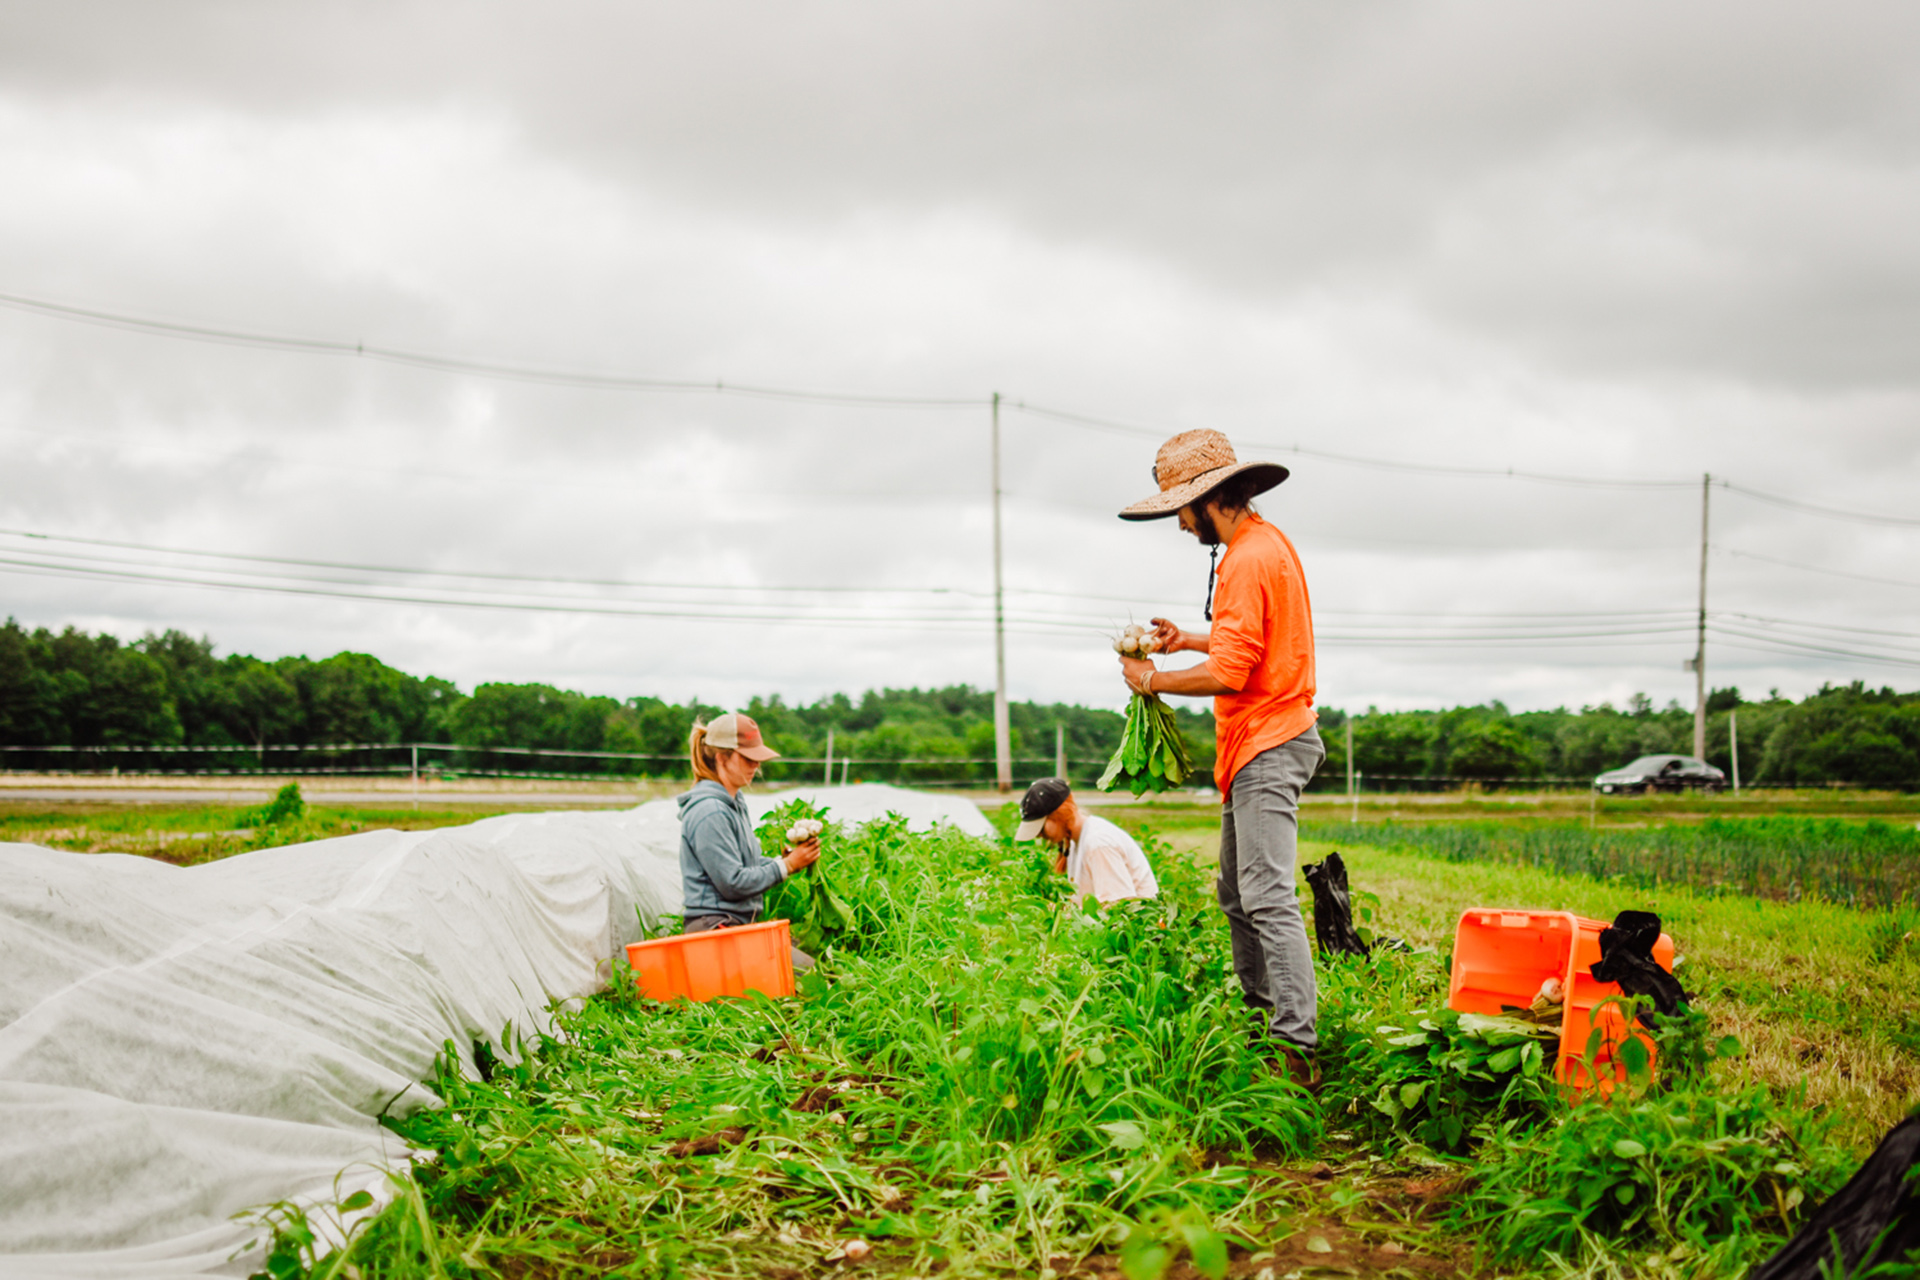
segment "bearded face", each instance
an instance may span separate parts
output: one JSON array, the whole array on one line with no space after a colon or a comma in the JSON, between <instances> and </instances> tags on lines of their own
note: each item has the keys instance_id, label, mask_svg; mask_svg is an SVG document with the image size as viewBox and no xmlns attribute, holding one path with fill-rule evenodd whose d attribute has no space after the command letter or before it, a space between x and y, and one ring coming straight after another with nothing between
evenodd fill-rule
<instances>
[{"instance_id":1,"label":"bearded face","mask_svg":"<svg viewBox=\"0 0 1920 1280\"><path fill-rule=\"evenodd\" d=\"M1181 527L1194 534L1203 546L1219 546L1222 540L1217 526L1209 510L1202 505L1193 505L1181 509L1179 516Z\"/></svg>"}]
</instances>

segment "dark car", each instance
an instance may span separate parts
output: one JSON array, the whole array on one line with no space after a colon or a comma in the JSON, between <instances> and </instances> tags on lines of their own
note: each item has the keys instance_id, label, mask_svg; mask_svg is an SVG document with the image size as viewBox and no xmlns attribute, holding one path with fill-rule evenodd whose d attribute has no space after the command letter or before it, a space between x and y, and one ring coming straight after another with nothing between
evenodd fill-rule
<instances>
[{"instance_id":1,"label":"dark car","mask_svg":"<svg viewBox=\"0 0 1920 1280\"><path fill-rule=\"evenodd\" d=\"M1600 774L1594 780L1593 787L1604 794L1678 791L1688 788L1700 788L1710 791L1722 790L1726 785L1726 776L1723 771L1699 759L1677 755L1650 755L1641 757L1624 767Z\"/></svg>"}]
</instances>

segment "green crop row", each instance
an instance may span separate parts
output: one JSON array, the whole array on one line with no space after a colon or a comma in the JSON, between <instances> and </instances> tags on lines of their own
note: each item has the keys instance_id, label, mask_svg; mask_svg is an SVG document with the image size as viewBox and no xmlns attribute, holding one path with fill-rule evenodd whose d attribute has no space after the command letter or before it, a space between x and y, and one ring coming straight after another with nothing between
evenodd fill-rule
<instances>
[{"instance_id":1,"label":"green crop row","mask_svg":"<svg viewBox=\"0 0 1920 1280\"><path fill-rule=\"evenodd\" d=\"M1920 897L1920 829L1878 821L1861 822L1785 817L1709 819L1697 824L1676 824L1633 830L1593 830L1583 825L1518 826L1493 822L1430 823L1310 824L1311 837L1384 848L1403 847L1457 863L1506 863L1645 886L1676 885L1788 901L1813 899L1869 908L1889 908Z\"/></svg>"},{"instance_id":2,"label":"green crop row","mask_svg":"<svg viewBox=\"0 0 1920 1280\"><path fill-rule=\"evenodd\" d=\"M1076 908L1036 851L944 832L922 837L883 823L825 833L818 879L780 900L822 955L795 999L653 1004L622 978L535 1043L485 1048L486 1080L445 1067L431 1083L445 1104L389 1122L408 1142L431 1153L338 1249L294 1206L269 1209L271 1277L720 1276L842 1273L1066 1276L1100 1254L1132 1280L1154 1280L1182 1257L1204 1276L1257 1271L1260 1256L1310 1235L1324 1206L1301 1175L1308 1161L1416 1160L1455 1188L1436 1216L1359 1224L1356 1233L1479 1258L1512 1274L1735 1275L1783 1241L1853 1163L1812 1109L1754 1085L1729 1043L1709 1041L1697 1015L1662 1026L1658 1083L1643 1068L1607 1102L1570 1100L1550 1079L1553 1045L1524 1023L1445 1011L1445 964L1431 951L1320 961L1325 1089L1314 1099L1266 1067L1253 1044L1206 871L1149 839L1160 901ZM762 830L781 831L802 809L774 813Z\"/></svg>"},{"instance_id":3,"label":"green crop row","mask_svg":"<svg viewBox=\"0 0 1920 1280\"><path fill-rule=\"evenodd\" d=\"M948 833L912 837L899 824L877 823L847 835L830 828L822 862L846 911L806 917L831 976L803 976L801 999L659 1005L618 984L485 1082L446 1070L432 1083L447 1105L393 1122L407 1141L439 1153L407 1182L399 1199L318 1273L392 1276L530 1274L745 1275L818 1262L850 1237L921 1273L940 1263L964 1275L1011 1265L1028 1273L1106 1247L1147 1268L1176 1249L1224 1262L1229 1240L1262 1236L1278 1211L1277 1192L1248 1165L1305 1154L1320 1130L1315 1106L1256 1056L1199 870L1156 851L1168 899L1092 916L1063 903L1064 883L1038 855ZM283 1210L272 1275L302 1274L301 1218ZM767 826L781 830L797 813L782 811Z\"/></svg>"}]
</instances>

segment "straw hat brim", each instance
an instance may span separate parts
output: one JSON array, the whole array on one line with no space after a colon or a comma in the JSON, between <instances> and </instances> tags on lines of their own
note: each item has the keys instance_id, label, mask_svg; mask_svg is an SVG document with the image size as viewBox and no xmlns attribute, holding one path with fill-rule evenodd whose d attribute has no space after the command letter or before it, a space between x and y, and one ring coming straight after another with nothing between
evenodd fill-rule
<instances>
[{"instance_id":1,"label":"straw hat brim","mask_svg":"<svg viewBox=\"0 0 1920 1280\"><path fill-rule=\"evenodd\" d=\"M1197 501L1232 477L1245 472L1259 472L1261 482L1255 492L1265 492L1285 481L1290 473L1287 468L1277 463L1253 461L1233 464L1202 473L1193 479L1130 505L1119 513L1120 519L1138 521L1159 519L1174 515L1182 508Z\"/></svg>"}]
</instances>

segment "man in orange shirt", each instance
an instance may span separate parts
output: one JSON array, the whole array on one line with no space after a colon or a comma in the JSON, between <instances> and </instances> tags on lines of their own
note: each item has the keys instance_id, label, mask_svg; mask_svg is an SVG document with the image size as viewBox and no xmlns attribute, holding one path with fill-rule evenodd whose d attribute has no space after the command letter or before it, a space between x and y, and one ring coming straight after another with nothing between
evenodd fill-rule
<instances>
[{"instance_id":1,"label":"man in orange shirt","mask_svg":"<svg viewBox=\"0 0 1920 1280\"><path fill-rule=\"evenodd\" d=\"M1287 537L1253 510L1252 498L1286 480L1287 468L1269 462L1239 463L1225 435L1200 429L1172 437L1158 452L1154 474L1162 492L1121 511L1122 519L1149 520L1173 516L1217 557L1217 581L1210 576L1206 632L1185 632L1166 619L1153 619L1160 654L1191 651L1207 655L1205 662L1182 670L1158 670L1149 659L1120 659L1129 688L1143 693L1214 696L1217 746L1215 777L1223 802L1218 898L1229 923L1235 968L1247 1002L1265 1013L1266 1029L1290 1077L1306 1087L1316 1083L1317 994L1310 950L1295 886L1298 796L1326 756L1316 729L1314 651L1309 597L1299 558Z\"/></svg>"}]
</instances>

